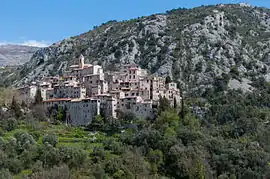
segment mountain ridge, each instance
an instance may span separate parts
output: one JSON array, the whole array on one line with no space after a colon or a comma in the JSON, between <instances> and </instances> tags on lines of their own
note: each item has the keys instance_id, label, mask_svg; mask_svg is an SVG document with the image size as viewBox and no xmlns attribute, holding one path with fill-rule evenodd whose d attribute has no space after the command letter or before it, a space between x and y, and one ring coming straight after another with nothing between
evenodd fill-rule
<instances>
[{"instance_id":1,"label":"mountain ridge","mask_svg":"<svg viewBox=\"0 0 270 179\"><path fill-rule=\"evenodd\" d=\"M8 44L4 44L6 45L0 45L0 66L11 66L16 65L14 66L22 65L30 60L32 56L39 48L37 47L22 45Z\"/></svg>"},{"instance_id":2,"label":"mountain ridge","mask_svg":"<svg viewBox=\"0 0 270 179\"><path fill-rule=\"evenodd\" d=\"M180 8L163 13L120 22L110 21L92 30L77 36L69 38L54 44L49 47L41 49L34 53L31 60L19 69L16 80L14 84L19 86L45 76L61 74L73 63L80 54L84 55L89 63L100 64L106 69L117 69L120 65L130 63L135 63L155 74L163 76L170 76L177 81L183 90L192 94L190 95L200 95L209 89L214 87L222 79L227 84L234 79L241 81L246 78L252 82L261 77L270 82L269 64L270 65L270 9L249 6L245 4L218 4L220 5L203 6L190 9Z\"/></svg>"}]
</instances>

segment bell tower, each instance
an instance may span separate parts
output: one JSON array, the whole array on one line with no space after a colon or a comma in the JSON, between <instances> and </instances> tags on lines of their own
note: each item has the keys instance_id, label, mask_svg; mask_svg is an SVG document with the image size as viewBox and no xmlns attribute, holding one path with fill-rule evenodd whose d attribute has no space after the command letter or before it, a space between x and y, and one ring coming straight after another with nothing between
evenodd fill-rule
<instances>
[{"instance_id":1,"label":"bell tower","mask_svg":"<svg viewBox=\"0 0 270 179\"><path fill-rule=\"evenodd\" d=\"M81 54L79 58L79 68L84 68L84 56Z\"/></svg>"}]
</instances>

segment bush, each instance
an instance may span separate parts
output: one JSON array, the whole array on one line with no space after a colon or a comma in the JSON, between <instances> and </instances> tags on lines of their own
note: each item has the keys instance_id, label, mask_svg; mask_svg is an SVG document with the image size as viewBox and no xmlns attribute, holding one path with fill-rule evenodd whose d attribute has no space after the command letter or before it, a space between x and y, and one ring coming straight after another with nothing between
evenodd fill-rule
<instances>
[{"instance_id":1,"label":"bush","mask_svg":"<svg viewBox=\"0 0 270 179\"><path fill-rule=\"evenodd\" d=\"M61 146L59 150L60 158L62 161L62 162L66 163L69 167L73 168L76 167L76 168L81 166L84 162L87 156L85 152L82 150L77 148L73 148L64 146Z\"/></svg>"},{"instance_id":2,"label":"bush","mask_svg":"<svg viewBox=\"0 0 270 179\"><path fill-rule=\"evenodd\" d=\"M58 139L56 135L52 134L48 134L44 135L44 136L42 140L43 145L44 144L47 143L53 146L54 148L58 142Z\"/></svg>"},{"instance_id":3,"label":"bush","mask_svg":"<svg viewBox=\"0 0 270 179\"><path fill-rule=\"evenodd\" d=\"M4 168L1 168L0 171L0 178L5 179L11 179L12 177L12 176L9 170Z\"/></svg>"},{"instance_id":4,"label":"bush","mask_svg":"<svg viewBox=\"0 0 270 179\"><path fill-rule=\"evenodd\" d=\"M18 124L17 120L13 118L10 118L2 122L5 123L3 125L5 130L10 131L11 131L17 128Z\"/></svg>"},{"instance_id":5,"label":"bush","mask_svg":"<svg viewBox=\"0 0 270 179\"><path fill-rule=\"evenodd\" d=\"M14 136L16 138L17 148L21 153L24 150L28 150L31 146L35 144L36 142L33 137L33 136L27 133L28 132L21 131L19 131L15 133Z\"/></svg>"}]
</instances>

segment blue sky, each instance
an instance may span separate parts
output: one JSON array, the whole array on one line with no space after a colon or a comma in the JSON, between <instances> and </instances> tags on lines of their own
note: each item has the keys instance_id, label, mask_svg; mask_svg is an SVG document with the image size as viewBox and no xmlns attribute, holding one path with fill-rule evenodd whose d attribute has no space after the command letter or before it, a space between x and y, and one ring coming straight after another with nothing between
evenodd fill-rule
<instances>
[{"instance_id":1,"label":"blue sky","mask_svg":"<svg viewBox=\"0 0 270 179\"><path fill-rule=\"evenodd\" d=\"M93 27L109 20L125 20L136 17L149 15L166 11L174 8L183 7L189 8L202 5L225 3L236 3L245 2L253 5L266 7L270 8L270 0L225 0L221 1L215 0L1 0L0 4L1 8L0 13L0 20L1 24L0 33L0 44L11 43L16 43L30 45L43 46L63 39L72 36L88 31Z\"/></svg>"}]
</instances>

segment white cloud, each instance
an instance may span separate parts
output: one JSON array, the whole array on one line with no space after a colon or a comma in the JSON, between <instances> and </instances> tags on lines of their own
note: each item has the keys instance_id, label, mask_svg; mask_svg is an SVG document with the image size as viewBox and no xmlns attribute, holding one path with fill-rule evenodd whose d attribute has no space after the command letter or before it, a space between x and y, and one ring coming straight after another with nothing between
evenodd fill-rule
<instances>
[{"instance_id":1,"label":"white cloud","mask_svg":"<svg viewBox=\"0 0 270 179\"><path fill-rule=\"evenodd\" d=\"M31 40L25 40L27 41L20 42L16 43L18 42L5 42L7 41L0 42L0 45L9 45L7 44L14 45L23 45L27 46L40 47L48 47L50 45L47 41L41 40L43 41Z\"/></svg>"},{"instance_id":2,"label":"white cloud","mask_svg":"<svg viewBox=\"0 0 270 179\"><path fill-rule=\"evenodd\" d=\"M25 41L21 44L24 45L28 46L41 47L46 47L50 45L45 41L40 41L32 40L28 40L26 41Z\"/></svg>"}]
</instances>

